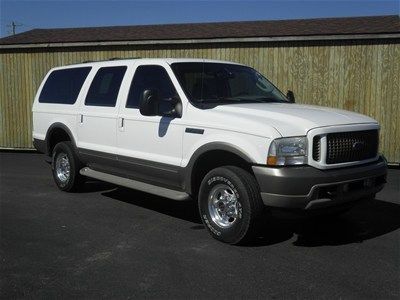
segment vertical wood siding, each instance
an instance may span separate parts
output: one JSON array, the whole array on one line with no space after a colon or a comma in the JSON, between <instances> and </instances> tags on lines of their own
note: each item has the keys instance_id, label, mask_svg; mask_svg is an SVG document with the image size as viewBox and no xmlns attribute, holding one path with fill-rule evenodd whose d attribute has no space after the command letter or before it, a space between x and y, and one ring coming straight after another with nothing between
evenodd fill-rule
<instances>
[{"instance_id":1,"label":"vertical wood siding","mask_svg":"<svg viewBox=\"0 0 400 300\"><path fill-rule=\"evenodd\" d=\"M269 78L283 91L290 89L295 92L297 102L340 108L368 115L378 120L381 125L381 150L391 163L400 163L400 54L399 40L390 41L336 42L249 43L243 44L205 44L149 46L104 47L49 49L26 50L17 52L0 50L0 148L32 148L32 121L31 108L34 95L46 72L52 67L90 60L102 60L114 57L128 58L133 57L172 57L220 59L238 62L254 67Z\"/></svg>"}]
</instances>

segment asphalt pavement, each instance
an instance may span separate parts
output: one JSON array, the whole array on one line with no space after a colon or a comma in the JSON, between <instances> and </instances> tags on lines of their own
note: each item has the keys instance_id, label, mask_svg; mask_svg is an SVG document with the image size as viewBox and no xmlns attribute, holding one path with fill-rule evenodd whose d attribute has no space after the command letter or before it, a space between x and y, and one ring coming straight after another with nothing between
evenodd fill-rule
<instances>
[{"instance_id":1,"label":"asphalt pavement","mask_svg":"<svg viewBox=\"0 0 400 300\"><path fill-rule=\"evenodd\" d=\"M383 191L374 200L362 203L339 218L311 219L283 218L273 214L266 214L267 220L260 236L253 244L246 246L232 246L221 243L211 238L201 223L194 202L178 202L96 181L88 182L81 193L67 193L59 191L53 182L49 166L40 154L0 152L0 298L139 298L315 298L400 299L400 170L389 170L388 183Z\"/></svg>"}]
</instances>

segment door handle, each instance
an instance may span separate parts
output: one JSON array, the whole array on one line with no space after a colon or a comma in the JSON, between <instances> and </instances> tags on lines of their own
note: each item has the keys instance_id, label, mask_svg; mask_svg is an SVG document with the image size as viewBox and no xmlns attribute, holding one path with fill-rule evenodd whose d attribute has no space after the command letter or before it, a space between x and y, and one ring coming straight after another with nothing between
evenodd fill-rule
<instances>
[{"instance_id":1,"label":"door handle","mask_svg":"<svg viewBox=\"0 0 400 300\"><path fill-rule=\"evenodd\" d=\"M120 118L119 125L120 128L123 128L124 126L124 118Z\"/></svg>"},{"instance_id":2,"label":"door handle","mask_svg":"<svg viewBox=\"0 0 400 300\"><path fill-rule=\"evenodd\" d=\"M81 114L80 117L80 122L82 125L83 121L83 114Z\"/></svg>"}]
</instances>

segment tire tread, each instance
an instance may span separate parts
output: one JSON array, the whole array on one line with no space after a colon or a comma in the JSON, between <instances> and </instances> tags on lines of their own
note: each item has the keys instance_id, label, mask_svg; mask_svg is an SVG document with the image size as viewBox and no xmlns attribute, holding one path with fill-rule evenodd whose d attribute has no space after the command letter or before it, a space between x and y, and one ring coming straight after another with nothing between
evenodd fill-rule
<instances>
[{"instance_id":1,"label":"tire tread","mask_svg":"<svg viewBox=\"0 0 400 300\"><path fill-rule=\"evenodd\" d=\"M199 197L199 210L201 206L201 201L204 201L205 194L203 196L202 188L205 184L210 176L214 174L230 174L228 175L242 184L248 197L250 209L251 210L244 212L250 216L242 220L248 222L242 226L235 236L228 239L219 237L211 233L214 238L230 244L245 244L251 241L254 237L260 224L260 220L264 209L264 205L261 199L258 184L253 176L248 171L236 166L228 165L213 169L204 177L201 185Z\"/></svg>"}]
</instances>

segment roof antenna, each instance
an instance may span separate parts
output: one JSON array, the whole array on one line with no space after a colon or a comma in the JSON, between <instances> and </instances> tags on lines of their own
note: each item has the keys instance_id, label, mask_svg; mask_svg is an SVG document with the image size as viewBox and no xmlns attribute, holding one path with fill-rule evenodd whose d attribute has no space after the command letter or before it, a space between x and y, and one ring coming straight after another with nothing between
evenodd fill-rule
<instances>
[{"instance_id":1,"label":"roof antenna","mask_svg":"<svg viewBox=\"0 0 400 300\"><path fill-rule=\"evenodd\" d=\"M12 35L15 35L16 33L16 27L23 26L23 24L17 24L16 22L12 21L10 25L8 25L6 26L12 28Z\"/></svg>"}]
</instances>

